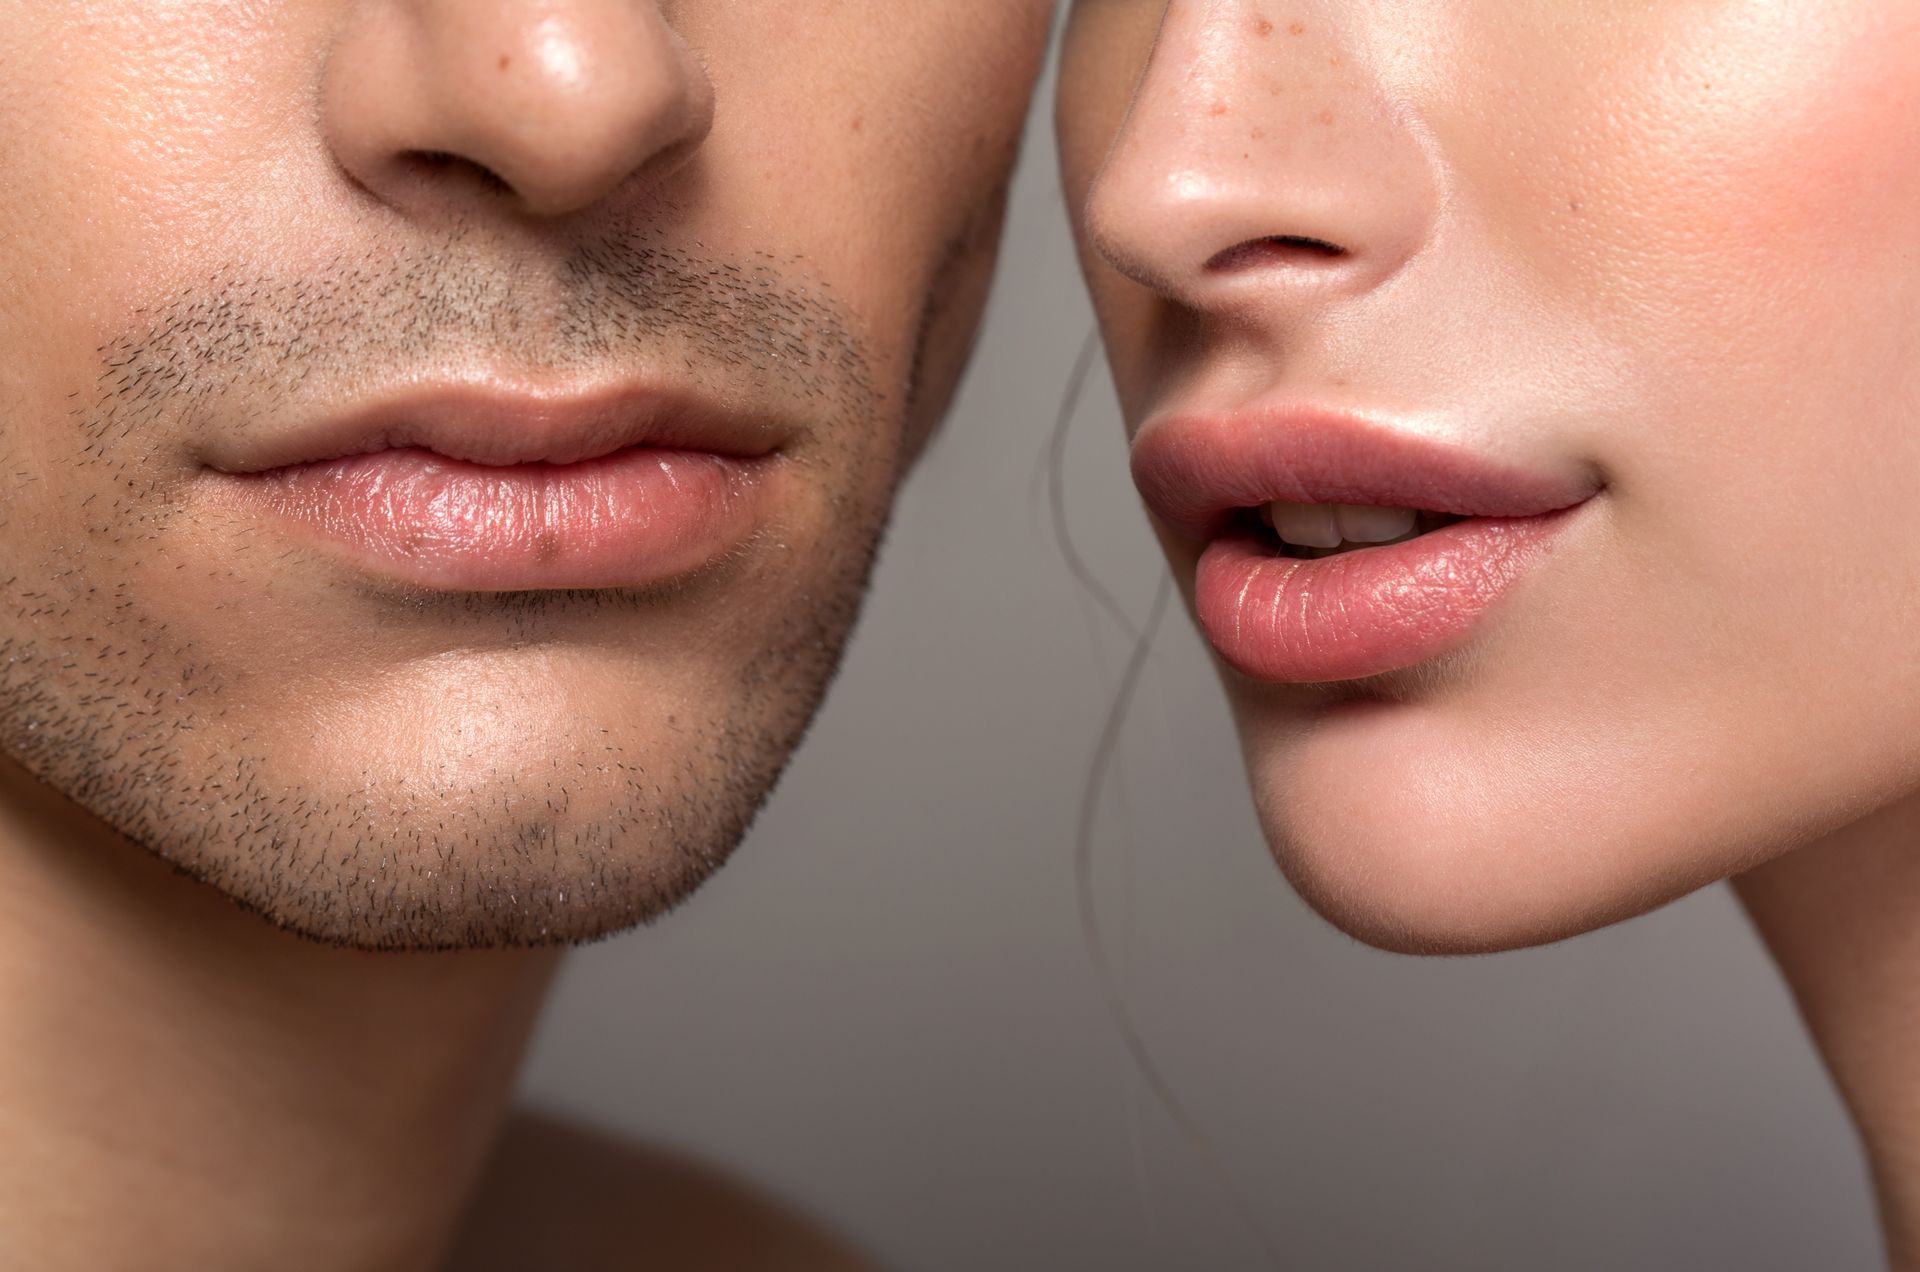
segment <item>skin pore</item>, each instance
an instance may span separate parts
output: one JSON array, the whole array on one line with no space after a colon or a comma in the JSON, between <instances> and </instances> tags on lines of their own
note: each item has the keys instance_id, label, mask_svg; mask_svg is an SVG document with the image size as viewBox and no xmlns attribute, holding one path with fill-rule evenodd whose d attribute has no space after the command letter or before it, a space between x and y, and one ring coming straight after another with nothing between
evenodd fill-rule
<instances>
[{"instance_id":1,"label":"skin pore","mask_svg":"<svg viewBox=\"0 0 1920 1272\"><path fill-rule=\"evenodd\" d=\"M1078 0L1069 29L1058 109L1064 183L1130 434L1148 440L1171 419L1305 406L1387 420L1387 433L1587 492L1530 570L1462 639L1435 657L1354 680L1291 684L1222 665L1259 814L1279 865L1321 914L1364 941L1407 952L1479 952L1553 941L1619 920L1729 877L1783 970L1867 1142L1895 1266L1920 1267L1920 1092L1911 1063L1920 877L1911 864L1920 786L1919 573L1920 429L1920 14L1895 0L1412 0ZM1155 526L1191 603L1205 541L1162 519Z\"/></svg>"},{"instance_id":2,"label":"skin pore","mask_svg":"<svg viewBox=\"0 0 1920 1272\"><path fill-rule=\"evenodd\" d=\"M0 60L0 284L0 541L0 1018L0 1263L41 1268L427 1269L441 1266L501 1125L518 1059L561 947L659 916L726 860L798 742L838 663L897 484L952 396L985 299L1011 161L1048 28L1049 4L582 0L102 0L56 5L0 0L9 39ZM381 562L256 500L257 475L413 445L414 414L437 409L451 441L525 419L523 469L576 462L534 435L657 408L662 416L751 441L750 527L689 567L627 585L448 586L414 568L434 545L402 536ZM725 1226L828 1267L823 1247L769 1206L749 1205ZM595 1246L597 1215L573 1215L578 1245L631 1261L680 1248L667 1230ZM501 1216L518 1192L494 1164L486 1218L516 1233L564 1229L568 1218ZM516 1132L507 1151L551 1152L564 1136ZM664 1186L673 1170L656 1162L631 1178ZM539 560L566 561L567 543L539 541ZM713 1214L743 1203L703 1185Z\"/></svg>"}]
</instances>

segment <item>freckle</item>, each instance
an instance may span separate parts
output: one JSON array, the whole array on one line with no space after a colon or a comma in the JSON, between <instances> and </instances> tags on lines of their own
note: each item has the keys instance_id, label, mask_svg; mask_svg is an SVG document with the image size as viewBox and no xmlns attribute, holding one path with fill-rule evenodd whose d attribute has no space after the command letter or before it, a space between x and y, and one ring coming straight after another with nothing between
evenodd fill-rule
<instances>
[{"instance_id":1,"label":"freckle","mask_svg":"<svg viewBox=\"0 0 1920 1272\"><path fill-rule=\"evenodd\" d=\"M1303 23L1297 21L1290 24L1288 29L1290 34L1294 36L1299 36L1305 34L1306 28Z\"/></svg>"},{"instance_id":2,"label":"freckle","mask_svg":"<svg viewBox=\"0 0 1920 1272\"><path fill-rule=\"evenodd\" d=\"M1329 110L1323 110L1318 117L1318 121L1323 125L1331 125L1334 121L1334 114Z\"/></svg>"},{"instance_id":3,"label":"freckle","mask_svg":"<svg viewBox=\"0 0 1920 1272\"><path fill-rule=\"evenodd\" d=\"M511 59L509 55L503 54L498 58L498 70L505 71L509 68Z\"/></svg>"},{"instance_id":4,"label":"freckle","mask_svg":"<svg viewBox=\"0 0 1920 1272\"><path fill-rule=\"evenodd\" d=\"M1335 68L1340 67L1343 63L1343 59L1337 55L1333 55L1328 57L1328 65Z\"/></svg>"},{"instance_id":5,"label":"freckle","mask_svg":"<svg viewBox=\"0 0 1920 1272\"><path fill-rule=\"evenodd\" d=\"M1255 34L1261 38L1266 38L1271 35L1274 27L1271 21L1263 17L1256 16L1253 27Z\"/></svg>"},{"instance_id":6,"label":"freckle","mask_svg":"<svg viewBox=\"0 0 1920 1272\"><path fill-rule=\"evenodd\" d=\"M1209 116L1216 117L1222 116L1226 114L1228 110L1227 106L1224 102L1216 101L1210 107L1208 111Z\"/></svg>"},{"instance_id":7,"label":"freckle","mask_svg":"<svg viewBox=\"0 0 1920 1272\"><path fill-rule=\"evenodd\" d=\"M1264 139L1266 135L1264 128L1254 128L1250 134L1250 138L1256 141Z\"/></svg>"}]
</instances>

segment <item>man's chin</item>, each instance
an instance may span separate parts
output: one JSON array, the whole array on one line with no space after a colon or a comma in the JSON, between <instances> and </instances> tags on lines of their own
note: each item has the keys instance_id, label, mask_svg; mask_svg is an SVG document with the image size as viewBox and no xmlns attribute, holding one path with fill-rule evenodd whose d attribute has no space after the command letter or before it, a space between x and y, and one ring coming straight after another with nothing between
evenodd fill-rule
<instances>
[{"instance_id":1,"label":"man's chin","mask_svg":"<svg viewBox=\"0 0 1920 1272\"><path fill-rule=\"evenodd\" d=\"M361 797L341 798L339 825L307 825L297 834L264 822L254 834L220 840L198 828L136 842L275 927L323 944L369 951L469 950L567 945L593 941L653 920L676 907L727 861L760 804L746 792L708 806L697 819L637 816L631 793L475 790L467 807L422 806L382 829L367 830L363 818L385 818ZM534 815L526 806L549 800L567 811ZM603 810L599 817L581 814L589 806Z\"/></svg>"},{"instance_id":2,"label":"man's chin","mask_svg":"<svg viewBox=\"0 0 1920 1272\"><path fill-rule=\"evenodd\" d=\"M595 940L659 917L683 901L729 858L774 786L824 688L822 675L809 696L681 693L670 703L606 694L595 713L551 679L521 678L513 692L431 715L411 694L387 700L388 712L331 709L324 723L288 708L270 730L255 711L234 711L140 746L153 760L138 783L125 781L124 749L103 753L58 743L17 759L81 815L278 927L318 942L364 950L443 950L563 945Z\"/></svg>"}]
</instances>

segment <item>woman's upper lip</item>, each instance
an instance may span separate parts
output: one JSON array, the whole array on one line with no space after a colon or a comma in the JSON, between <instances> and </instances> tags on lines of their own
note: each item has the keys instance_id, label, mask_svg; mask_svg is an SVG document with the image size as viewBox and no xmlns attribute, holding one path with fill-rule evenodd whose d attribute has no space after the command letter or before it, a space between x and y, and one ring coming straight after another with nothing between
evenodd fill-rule
<instances>
[{"instance_id":1,"label":"woman's upper lip","mask_svg":"<svg viewBox=\"0 0 1920 1272\"><path fill-rule=\"evenodd\" d=\"M210 443L202 457L210 468L232 474L253 473L393 449L419 448L478 465L572 464L639 446L701 452L746 459L768 456L788 441L792 429L777 417L725 410L707 398L648 387L553 391L484 385L416 386L402 392L253 429Z\"/></svg>"},{"instance_id":2,"label":"woman's upper lip","mask_svg":"<svg viewBox=\"0 0 1920 1272\"><path fill-rule=\"evenodd\" d=\"M1531 471L1408 431L1404 425L1347 412L1297 406L1218 414L1169 415L1152 420L1135 436L1130 467L1143 498L1158 517L1182 533L1201 540L1215 536L1235 511L1274 502L1335 503L1414 509L1460 516L1529 517L1572 507L1596 494L1601 484L1589 473Z\"/></svg>"}]
</instances>

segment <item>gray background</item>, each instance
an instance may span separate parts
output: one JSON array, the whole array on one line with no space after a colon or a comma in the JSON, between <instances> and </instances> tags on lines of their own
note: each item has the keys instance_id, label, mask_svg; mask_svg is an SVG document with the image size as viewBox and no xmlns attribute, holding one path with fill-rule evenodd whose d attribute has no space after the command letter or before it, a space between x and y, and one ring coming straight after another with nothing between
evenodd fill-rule
<instances>
[{"instance_id":1,"label":"gray background","mask_svg":"<svg viewBox=\"0 0 1920 1272\"><path fill-rule=\"evenodd\" d=\"M1709 890L1650 917L1549 949L1472 960L1414 961L1360 948L1306 911L1279 878L1256 831L1221 693L1183 615L1166 624L1124 736L1120 781L1102 808L1097 872L1104 917L1134 1015L1233 1182L1222 1183L1147 1094L1118 1043L1076 921L1071 839L1080 784L1128 647L1065 573L1035 476L1069 367L1092 321L1076 277L1044 110L1036 115L1016 189L999 284L970 377L941 438L907 489L864 623L830 702L768 811L729 867L666 922L574 956L530 1061L526 1094L535 1102L705 1155L812 1210L897 1269L1237 1269L1270 1266L1237 1218L1229 1188L1244 1194L1291 1268L1842 1269L1878 1266L1867 1184L1841 1110L1765 957L1724 889ZM1126 478L1119 418L1101 367L1076 416L1065 472L1071 520L1079 546L1135 616L1145 613L1162 569Z\"/></svg>"}]
</instances>

